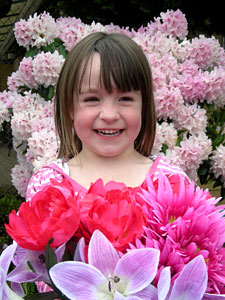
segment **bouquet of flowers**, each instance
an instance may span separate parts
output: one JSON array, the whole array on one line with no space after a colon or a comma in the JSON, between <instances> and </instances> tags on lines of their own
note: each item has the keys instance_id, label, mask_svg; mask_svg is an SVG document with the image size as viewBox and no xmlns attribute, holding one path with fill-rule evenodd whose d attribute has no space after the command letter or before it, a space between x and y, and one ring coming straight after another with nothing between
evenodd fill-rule
<instances>
[{"instance_id":1,"label":"bouquet of flowers","mask_svg":"<svg viewBox=\"0 0 225 300\"><path fill-rule=\"evenodd\" d=\"M145 187L131 188L122 183L111 181L104 185L101 179L92 184L86 194L75 193L72 183L66 179L60 182L52 178L51 185L44 187L42 191L36 193L30 202L23 202L18 212L12 211L9 216L9 224L4 226L14 242L2 252L0 259L1 282L0 287L0 298L4 300L17 299L47 299L118 300L176 300L225 299L225 231L224 206L215 204L220 200L212 197L208 191L195 187L194 182L188 183L182 175L168 175L161 173L155 181L151 175L147 176ZM30 296L26 295L25 283L36 283L39 293Z\"/></svg>"},{"instance_id":2,"label":"bouquet of flowers","mask_svg":"<svg viewBox=\"0 0 225 300\"><path fill-rule=\"evenodd\" d=\"M170 10L162 13L147 24L137 29L123 28L113 24L103 25L99 23L85 24L80 19L73 17L61 17L56 20L46 12L39 15L35 14L26 20L22 19L15 23L14 32L17 43L28 51L20 63L18 69L9 76L7 82L8 90L0 93L0 130L4 128L4 122L9 122L11 126L13 139L13 147L17 154L17 163L12 170L12 182L21 196L25 197L28 182L33 172L57 158L58 145L55 130L53 114L54 90L61 69L68 52L84 37L95 31L114 32L124 33L135 41L144 51L149 61L153 76L153 90L155 101L157 120L156 138L152 153L154 155L164 155L167 161L182 168L189 177L196 182L200 180L202 185L212 181L215 187L221 187L221 196L225 196L225 113L224 109L225 101L225 52L223 48L215 37L208 38L203 35L193 38L188 38L188 24L184 14L179 10Z\"/></svg>"}]
</instances>

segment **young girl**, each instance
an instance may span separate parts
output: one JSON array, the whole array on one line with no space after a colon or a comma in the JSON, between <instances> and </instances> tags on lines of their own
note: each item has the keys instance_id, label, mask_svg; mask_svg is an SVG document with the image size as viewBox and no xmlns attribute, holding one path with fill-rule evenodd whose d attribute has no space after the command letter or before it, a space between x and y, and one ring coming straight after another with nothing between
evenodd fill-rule
<instances>
[{"instance_id":1,"label":"young girl","mask_svg":"<svg viewBox=\"0 0 225 300\"><path fill-rule=\"evenodd\" d=\"M102 177L104 183L112 180L125 183L129 187L144 186L146 174L151 173L156 179L160 170L170 175L181 174L188 178L182 170L174 166L168 165L160 156L154 161L151 155L151 151L155 137L156 121L152 88L152 77L149 63L140 47L131 39L121 34L108 34L101 32L97 32L86 37L77 44L69 54L61 71L56 89L55 100L55 123L60 142L58 159L36 172L31 178L27 191L27 202L38 191L50 183L50 178L55 178L60 181L65 177L69 178L73 185L75 190L85 193L92 182Z\"/></svg>"}]
</instances>

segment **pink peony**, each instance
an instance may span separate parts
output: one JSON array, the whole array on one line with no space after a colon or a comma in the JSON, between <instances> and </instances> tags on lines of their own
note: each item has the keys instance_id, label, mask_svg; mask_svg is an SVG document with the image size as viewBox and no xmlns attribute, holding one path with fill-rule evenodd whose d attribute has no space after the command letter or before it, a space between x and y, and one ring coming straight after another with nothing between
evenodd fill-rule
<instances>
[{"instance_id":1,"label":"pink peony","mask_svg":"<svg viewBox=\"0 0 225 300\"><path fill-rule=\"evenodd\" d=\"M33 250L44 250L49 240L52 238L51 247L56 247L68 241L76 230L79 224L79 204L72 185L68 180L64 179L59 185L56 179L51 181L52 185L45 187L40 191L36 193L29 203L24 201L19 208L18 215L13 209L9 216L9 225L5 225L7 232L18 244L22 248Z\"/></svg>"},{"instance_id":2,"label":"pink peony","mask_svg":"<svg viewBox=\"0 0 225 300\"><path fill-rule=\"evenodd\" d=\"M78 237L84 236L89 243L89 241L93 232L98 229L106 236L115 248L120 251L125 251L130 243L134 242L136 238L140 238L144 231L144 226L146 223L146 217L143 211L141 203L138 203L136 197L136 189L128 188L125 184L112 181L108 182L104 187L103 181L100 179L93 183L86 194L82 199L80 203L80 214L81 224L80 231L75 235Z\"/></svg>"},{"instance_id":3,"label":"pink peony","mask_svg":"<svg viewBox=\"0 0 225 300\"><path fill-rule=\"evenodd\" d=\"M212 198L207 190L203 191L200 187L195 188L194 183L186 184L184 178L177 175L167 176L161 173L156 181L149 177L147 179L147 191L143 191L143 198L146 204L145 211L148 221L145 231L146 235L146 239L137 241L136 247L152 247L161 250L158 276L163 267L170 266L173 280L176 278L185 265L195 257L202 254L207 265L209 279L208 280L208 292L221 293L225 293L225 270L224 266L225 258L225 249L223 245L225 241L225 222L223 206L215 206L219 199Z\"/></svg>"}]
</instances>

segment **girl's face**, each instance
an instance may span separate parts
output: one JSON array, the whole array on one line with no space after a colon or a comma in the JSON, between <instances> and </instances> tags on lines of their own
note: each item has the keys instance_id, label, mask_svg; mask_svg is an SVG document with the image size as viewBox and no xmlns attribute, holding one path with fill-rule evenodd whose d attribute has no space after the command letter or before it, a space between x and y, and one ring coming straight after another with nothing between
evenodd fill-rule
<instances>
[{"instance_id":1,"label":"girl's face","mask_svg":"<svg viewBox=\"0 0 225 300\"><path fill-rule=\"evenodd\" d=\"M142 98L140 91L120 92L115 87L110 95L100 83L100 57L98 53L94 53L87 66L83 80L80 93L74 95L74 102L75 110L72 116L75 130L82 143L82 151L94 153L96 155L106 157L110 157L117 156L134 151L134 142L140 131L141 127Z\"/></svg>"}]
</instances>

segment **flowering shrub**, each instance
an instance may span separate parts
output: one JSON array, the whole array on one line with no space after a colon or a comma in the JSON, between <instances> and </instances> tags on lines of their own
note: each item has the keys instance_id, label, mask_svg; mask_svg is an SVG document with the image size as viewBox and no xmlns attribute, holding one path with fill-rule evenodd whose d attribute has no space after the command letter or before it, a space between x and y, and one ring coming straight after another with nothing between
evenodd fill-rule
<instances>
[{"instance_id":1,"label":"flowering shrub","mask_svg":"<svg viewBox=\"0 0 225 300\"><path fill-rule=\"evenodd\" d=\"M14 138L13 144L18 156L18 164L12 171L12 180L19 193L24 196L31 173L50 161L55 159L57 155L57 144L53 119L53 110L52 105L55 85L61 68L67 54L77 42L87 35L95 31L116 32L124 33L136 41L144 51L152 68L154 93L157 117L157 135L152 155L163 154L168 161L181 167L195 181L199 180L203 184L210 180L214 182L214 186L220 186L222 197L225 190L224 159L219 159L224 153L223 149L225 138L224 126L225 120L224 106L225 102L225 52L215 37L208 38L202 35L191 39L187 39L188 25L185 16L180 10L175 11L169 10L137 30L126 28L121 28L115 24L105 25L94 22L90 25L84 24L79 18L61 17L56 20L47 13L30 16L28 20L20 20L15 24L14 33L18 44L27 49L27 53L20 63L18 70L8 78L8 91L0 92L0 124L10 119ZM24 173L23 182L17 179L22 169Z\"/></svg>"},{"instance_id":2,"label":"flowering shrub","mask_svg":"<svg viewBox=\"0 0 225 300\"><path fill-rule=\"evenodd\" d=\"M36 193L29 203L22 203L17 214L13 211L9 217L9 225L5 225L8 232L15 241L5 249L0 258L1 284L4 300L14 299L13 292L18 293L18 299L25 296L22 283L36 282L40 292L45 284L45 292L24 299L97 299L113 300L128 299L147 300L151 299L174 300L183 299L188 300L225 299L225 260L224 205L215 206L219 199L212 198L208 191L195 187L194 182L188 183L183 175L166 175L161 173L156 181L149 175L143 187L138 188L127 188L124 184L112 181L104 186L101 179L95 182L85 194L74 193L72 186L67 179L60 182L53 181L51 185ZM11 283L12 292L9 288L7 281ZM8 271L11 260L12 268Z\"/></svg>"}]
</instances>

